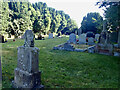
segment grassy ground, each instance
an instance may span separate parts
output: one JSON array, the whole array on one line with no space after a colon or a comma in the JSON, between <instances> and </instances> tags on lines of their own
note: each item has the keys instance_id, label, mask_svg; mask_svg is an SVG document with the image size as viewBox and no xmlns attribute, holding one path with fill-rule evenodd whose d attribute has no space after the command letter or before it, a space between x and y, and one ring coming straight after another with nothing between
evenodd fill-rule
<instances>
[{"instance_id":1,"label":"grassy ground","mask_svg":"<svg viewBox=\"0 0 120 90\"><path fill-rule=\"evenodd\" d=\"M42 84L46 87L55 88L59 88L63 87L68 88L118 88L118 86L120 86L118 81L119 75L120 58L111 56L100 55L98 54L92 54L81 52L60 51L56 50L52 50L53 47L57 45L61 44L67 41L69 39L67 38L54 38L56 39L37 40L35 42L35 46L39 48L40 49L39 56L39 69L42 73L41 80L42 78ZM24 40L18 39L14 42L10 40L6 43L2 44L2 73L3 79L2 83L3 88L11 88L11 82L14 78L14 69L16 68L17 64L17 47L22 45L24 44Z\"/></svg>"}]
</instances>

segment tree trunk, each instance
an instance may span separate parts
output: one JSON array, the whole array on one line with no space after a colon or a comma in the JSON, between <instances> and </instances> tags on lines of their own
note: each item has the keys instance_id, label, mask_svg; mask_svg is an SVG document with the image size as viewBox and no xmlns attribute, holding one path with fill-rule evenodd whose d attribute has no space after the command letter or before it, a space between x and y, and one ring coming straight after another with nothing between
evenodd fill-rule
<instances>
[{"instance_id":1,"label":"tree trunk","mask_svg":"<svg viewBox=\"0 0 120 90\"><path fill-rule=\"evenodd\" d=\"M120 49L120 29L118 32L118 45Z\"/></svg>"}]
</instances>

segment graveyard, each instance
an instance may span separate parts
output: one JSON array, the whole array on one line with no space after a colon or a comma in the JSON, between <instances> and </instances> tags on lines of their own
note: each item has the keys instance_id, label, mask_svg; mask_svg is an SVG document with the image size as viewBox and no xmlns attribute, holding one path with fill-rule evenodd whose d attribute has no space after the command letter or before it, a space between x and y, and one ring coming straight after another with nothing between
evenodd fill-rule
<instances>
[{"instance_id":1,"label":"graveyard","mask_svg":"<svg viewBox=\"0 0 120 90\"><path fill-rule=\"evenodd\" d=\"M27 89L31 90L42 89L52 89L57 88L61 89L86 88L105 88L109 89L112 88L116 89L120 88L120 35L120 2L112 2L108 0L95 1L91 2L87 0L84 2L80 2L73 0L65 2L61 0L56 0L55 2L51 2L47 0L42 2L42 0L38 1L34 0L17 0L19 1L13 0L2 0L0 3L0 89L18 89L22 90Z\"/></svg>"},{"instance_id":2,"label":"graveyard","mask_svg":"<svg viewBox=\"0 0 120 90\"><path fill-rule=\"evenodd\" d=\"M41 72L41 80L42 86L43 84L45 88L92 88L117 88L119 84L118 80L119 76L119 68L118 68L120 65L119 61L119 57L110 56L98 54L94 54L83 52L64 51L58 50L53 50L53 47L62 43L65 43L68 39L69 41L69 37L64 37L62 38L58 38L42 40L35 40L35 47L37 47L40 49L39 54L39 69ZM2 87L5 88L12 88L12 84L11 83L14 79L14 70L17 66L17 47L21 46L24 44L24 40L22 39L16 39L15 43L11 40L10 40L6 43L2 43Z\"/></svg>"}]
</instances>

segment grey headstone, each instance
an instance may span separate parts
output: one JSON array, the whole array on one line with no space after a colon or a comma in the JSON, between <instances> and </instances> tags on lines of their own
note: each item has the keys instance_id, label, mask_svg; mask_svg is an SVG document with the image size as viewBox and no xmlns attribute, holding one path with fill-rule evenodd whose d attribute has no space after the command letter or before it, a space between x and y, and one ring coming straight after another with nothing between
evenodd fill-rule
<instances>
[{"instance_id":1,"label":"grey headstone","mask_svg":"<svg viewBox=\"0 0 120 90\"><path fill-rule=\"evenodd\" d=\"M94 38L90 37L89 39L88 37L88 45L94 45L95 43L94 42Z\"/></svg>"},{"instance_id":2,"label":"grey headstone","mask_svg":"<svg viewBox=\"0 0 120 90\"><path fill-rule=\"evenodd\" d=\"M81 34L79 37L79 44L86 44L86 34Z\"/></svg>"},{"instance_id":3,"label":"grey headstone","mask_svg":"<svg viewBox=\"0 0 120 90\"><path fill-rule=\"evenodd\" d=\"M76 44L76 34L72 33L71 35L70 33L69 40L69 41L67 42L72 43Z\"/></svg>"},{"instance_id":4,"label":"grey headstone","mask_svg":"<svg viewBox=\"0 0 120 90\"><path fill-rule=\"evenodd\" d=\"M39 61L38 63L39 59L38 61L39 57L39 49L36 47L34 47L34 36L31 30L27 30L25 33L25 42L23 46L18 47L18 57L17 64L17 68L15 68L14 73L15 71L14 81L11 83L13 83L13 87L16 88L43 88L43 86L41 84L41 72L39 70Z\"/></svg>"},{"instance_id":5,"label":"grey headstone","mask_svg":"<svg viewBox=\"0 0 120 90\"><path fill-rule=\"evenodd\" d=\"M47 38L52 39L53 37L53 33L49 33L49 37Z\"/></svg>"}]
</instances>

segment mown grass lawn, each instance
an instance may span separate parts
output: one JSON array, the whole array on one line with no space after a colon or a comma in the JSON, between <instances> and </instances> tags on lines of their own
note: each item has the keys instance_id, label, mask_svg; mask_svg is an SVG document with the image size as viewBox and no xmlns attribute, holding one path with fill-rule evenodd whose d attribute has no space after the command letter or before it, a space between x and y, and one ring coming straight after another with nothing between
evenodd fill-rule
<instances>
[{"instance_id":1,"label":"mown grass lawn","mask_svg":"<svg viewBox=\"0 0 120 90\"><path fill-rule=\"evenodd\" d=\"M118 88L120 85L118 81L120 72L119 68L120 66L120 58L111 56L108 56L96 54L92 54L81 52L74 52L66 51L52 50L53 47L57 45L61 44L67 41L69 39L64 37L65 38L58 38L42 40L36 40L34 45L40 49L39 56L39 69L42 73L41 80L42 78L42 84L47 88ZM2 74L3 78L2 85L3 88L10 88L12 87L11 82L14 78L14 69L16 68L17 64L17 48L18 46L22 46L24 44L24 40L20 39L18 39L14 42L11 40L10 40L6 43L2 44Z\"/></svg>"}]
</instances>

